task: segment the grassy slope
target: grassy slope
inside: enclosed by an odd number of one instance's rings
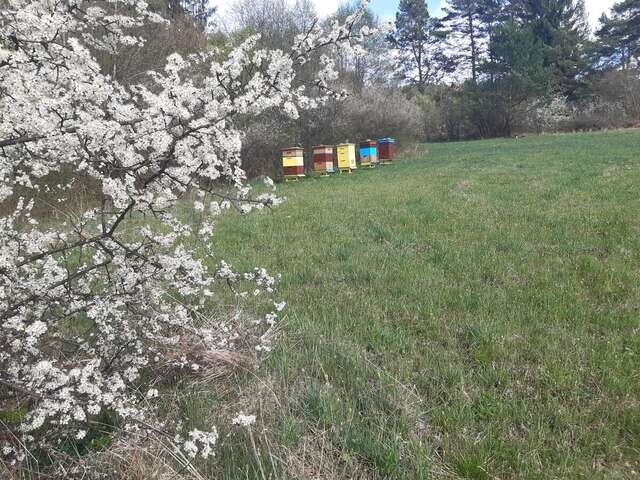
[[[429,145],[429,153],[372,171],[283,185],[279,191],[290,201],[270,214],[252,215],[240,223],[230,216],[221,224],[218,249],[235,267],[262,265],[283,275],[280,295],[289,302],[284,338],[265,371],[273,380],[281,406],[264,420],[271,432],[258,439],[269,470],[275,465],[278,476],[356,478],[627,478],[640,469],[640,281],[640,132],[635,131]],[[253,476],[256,467],[223,451],[228,477]]]

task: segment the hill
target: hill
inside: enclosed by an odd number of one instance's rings
[[[428,145],[422,153],[402,157],[395,165],[331,178],[317,178],[280,186],[280,191],[289,201],[269,214],[245,217],[244,222],[228,216],[220,225],[218,251],[238,267],[260,265],[283,275],[279,293],[289,303],[281,342],[261,374],[277,401],[260,408],[260,422],[268,429],[256,437],[264,474],[310,478],[624,478],[640,470],[640,321],[640,131],[619,131],[607,133],[565,135]],[[237,449],[222,451],[228,478],[261,475],[251,451],[241,460]]]

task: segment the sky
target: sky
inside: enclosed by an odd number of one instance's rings
[[[586,0],[586,6],[588,11],[590,23],[595,26],[601,14],[612,6],[615,0]],[[398,0],[372,0],[371,6],[376,13],[383,19],[392,19],[395,15],[397,8]],[[429,9],[432,14],[437,16],[441,12],[441,8],[444,1],[438,0],[428,0]],[[340,0],[315,0],[317,5],[323,5],[322,8],[330,11],[336,7]]]
[[[393,20],[399,1],[397,0],[371,0],[370,6],[375,13],[383,20]],[[591,25],[595,27],[601,14],[609,9],[614,4],[615,0],[586,0],[586,5]],[[342,0],[312,0],[315,4],[318,14],[322,17],[329,15],[335,11]],[[432,14],[437,16],[441,11],[442,4],[447,0],[428,0],[429,9]],[[234,0],[209,0],[212,5],[220,7],[221,13],[225,12]]]

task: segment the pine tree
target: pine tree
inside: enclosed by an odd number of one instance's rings
[[[532,99],[545,97],[549,89],[550,75],[551,68],[544,66],[544,46],[529,27],[523,26],[512,20],[507,20],[496,27],[488,48],[490,58],[491,76],[484,78],[476,85],[470,84],[465,85],[467,96],[467,106],[472,113],[472,118],[480,135],[484,137],[511,136],[515,120],[519,109]]]
[[[389,41],[398,51],[398,71],[401,78],[415,86],[423,93],[426,86],[440,80],[447,73],[453,71],[453,61],[445,55],[443,45],[445,35],[438,20],[431,17],[425,0],[400,0],[399,9],[396,14],[395,31],[389,35]]]
[[[449,27],[454,35],[459,34],[468,44],[468,54],[464,55],[465,63],[469,65],[471,69],[471,77],[474,84],[478,82],[480,60],[483,50],[482,46],[486,37],[486,31],[484,27],[486,9],[485,8],[485,2],[480,0],[450,0],[446,9],[445,8],[446,15],[443,20]]]
[[[510,8],[513,15],[523,25],[529,27],[537,38],[541,41],[545,48],[545,65],[552,68],[554,80],[556,87],[562,94],[572,96],[579,84],[578,77],[587,67],[585,48],[588,43],[589,30],[586,13],[584,0],[514,0]]]
[[[627,69],[640,66],[640,0],[624,0],[613,6],[610,17],[605,14],[600,18],[601,28],[596,32],[597,38],[596,50],[598,56],[597,67],[605,69],[618,68]]]

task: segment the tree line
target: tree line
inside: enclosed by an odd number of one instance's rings
[[[563,120],[566,128],[598,128],[623,125],[612,123],[605,113],[607,109],[616,111],[619,121],[636,124],[640,119],[637,107],[638,71],[640,52],[640,0],[622,0],[600,18],[600,27],[594,32],[590,31],[583,0],[450,0],[441,19],[431,16],[425,0],[401,0],[390,42],[399,51],[396,73],[403,84],[409,85],[428,111],[440,113],[440,123],[432,118],[425,135],[443,139],[478,137],[511,136],[514,132],[560,127]]]

